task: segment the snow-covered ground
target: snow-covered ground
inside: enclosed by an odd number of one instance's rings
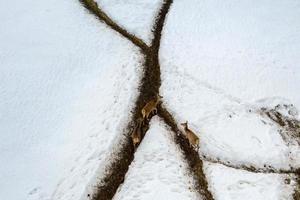
[[[121,138],[136,96],[140,78],[142,58],[137,48],[100,22],[76,1],[61,1],[55,0],[43,1],[25,0],[19,3],[0,1],[0,200],[71,200],[86,199],[87,193],[93,189],[115,145]],[[235,165],[242,164],[263,168],[269,166],[278,169],[288,169],[300,166],[300,148],[297,142],[286,143],[278,132],[283,129],[262,112],[261,108],[276,109],[286,117],[299,120],[300,96],[300,56],[300,1],[263,0],[255,3],[249,0],[242,1],[200,0],[178,0],[173,3],[163,31],[160,53],[162,80],[161,94],[167,107],[178,122],[189,121],[190,126],[200,137],[200,154]],[[119,189],[114,199],[198,199],[180,152],[174,145],[165,124],[156,117],[151,122],[151,126],[137,152],[123,184]],[[288,175],[252,173],[205,162],[204,169],[211,190],[216,200],[249,199],[291,199],[295,182]],[[151,28],[162,1],[158,0],[96,0],[102,9],[120,25],[149,44],[153,36]]]
[[[125,181],[116,194],[113,200],[137,200],[141,199],[145,200],[162,199],[168,200],[179,199],[183,200],[188,199],[199,199],[199,197],[193,189],[193,180],[187,173],[187,168],[180,151],[175,145],[171,138],[173,133],[168,130],[163,122],[156,117],[154,117],[151,121],[150,127],[146,134],[144,139],[137,151],[135,157],[125,178]]]
[[[300,150],[299,143],[287,144],[279,134],[279,126],[263,114],[260,108],[274,109],[279,103],[280,112],[286,116],[299,120],[300,96],[299,90],[300,82],[300,57],[297,55],[300,49],[300,3],[296,1],[275,1],[265,0],[254,3],[250,1],[210,1],[184,0],[174,2],[166,23],[163,33],[160,55],[162,74],[162,84],[161,93],[164,98],[165,106],[170,109],[178,122],[189,120],[191,128],[197,132],[200,137],[201,153],[207,156],[236,164],[253,165],[259,167],[270,166],[276,168],[287,169],[300,166]]]
[[[76,1],[60,1],[56,0],[44,1],[25,0],[21,2],[0,2],[0,15],[1,19],[0,28],[0,106],[0,199],[13,200],[58,200],[79,199],[88,184],[92,184],[99,166],[103,166],[103,162],[109,154],[112,143],[116,141],[116,136],[121,134],[129,118],[128,114],[132,107],[136,96],[139,79],[141,59],[137,49],[130,43],[116,34],[92,16]]]
[[[300,39],[299,35],[300,29],[300,2],[292,0],[283,1],[277,0],[263,0],[254,4],[252,0],[238,1],[229,1],[215,0],[211,1],[183,0],[173,3],[164,32],[164,37],[160,54],[163,67],[166,72],[174,74],[178,73],[186,75],[181,79],[197,79],[202,86],[209,85],[219,89],[229,96],[234,97],[241,102],[253,102],[259,99],[279,96],[288,99],[299,108],[300,104],[299,86],[300,76],[300,69],[298,65],[300,58],[298,54],[300,46]],[[165,66],[170,66],[167,70]]]
[[[211,184],[210,189],[214,195],[215,199],[222,200],[285,200],[292,199],[292,195],[294,191],[294,183],[288,175],[268,174],[252,173],[241,170],[231,169],[218,164],[213,164],[205,163],[204,168],[209,181]]]

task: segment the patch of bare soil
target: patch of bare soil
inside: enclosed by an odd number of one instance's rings
[[[278,111],[275,109],[264,109],[263,107],[262,112],[275,123],[279,126],[279,132],[284,141],[289,145],[291,143],[296,141],[298,144],[299,146],[300,144],[300,122],[297,120],[293,118],[282,114]]]
[[[294,110],[292,104],[290,105],[283,104],[283,105],[278,104],[273,108],[261,108],[260,113],[261,111],[262,115],[266,116],[278,126],[278,131],[282,138],[286,143],[288,146],[291,145],[300,145],[300,121],[297,120],[293,117],[296,116],[297,111]],[[300,169],[291,169],[290,173],[294,173],[296,176],[296,186],[294,191],[293,198],[295,200],[300,200]],[[284,111],[286,112],[281,112]]]

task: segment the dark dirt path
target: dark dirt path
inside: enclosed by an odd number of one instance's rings
[[[106,171],[103,177],[100,181],[96,191],[92,196],[92,200],[109,200],[113,198],[118,188],[124,181],[125,176],[132,161],[133,161],[135,152],[130,135],[136,121],[141,115],[141,110],[144,105],[158,94],[161,82],[159,58],[159,54],[161,35],[164,25],[166,17],[168,13],[173,0],[164,0],[162,6],[157,15],[152,29],[154,37],[149,46],[142,40],[129,32],[120,26],[109,17],[94,0],[79,0],[85,8],[102,22],[138,47],[139,47],[144,58],[143,73],[139,89],[139,94],[136,101],[131,120],[124,130],[126,138],[119,145],[117,151],[110,154],[113,160],[105,167]],[[195,182],[195,188],[204,200],[214,200],[213,196],[208,188],[208,184],[203,169],[203,161],[221,164],[233,168],[258,173],[271,173],[294,174],[298,175],[298,185],[293,196],[295,200],[300,200],[300,174],[299,170],[278,170],[267,167],[263,169],[258,169],[252,166],[237,166],[224,162],[203,156],[199,156],[198,152],[191,148],[188,141],[177,126],[178,122],[175,122],[174,118],[166,108],[159,105],[158,114],[171,129],[173,133],[173,138],[176,144],[181,150],[188,165],[190,173],[193,175]],[[149,127],[149,123],[147,121],[142,130],[142,141]]]
[[[154,97],[159,93],[159,88],[161,84],[160,73],[160,68],[158,58],[158,54],[160,42],[162,28],[165,20],[166,15],[170,7],[172,0],[168,0],[164,2],[162,7],[159,12],[155,22],[153,30],[154,36],[150,47],[146,49],[141,47],[145,59],[144,68],[144,73],[142,77],[141,84],[139,90],[139,95],[135,103],[135,107],[133,113],[133,117],[131,121],[127,127],[126,132],[127,138],[121,146],[118,153],[114,156],[115,158],[112,163],[108,166],[105,176],[98,188],[97,192],[94,196],[94,200],[105,200],[112,199],[114,195],[120,184],[124,183],[124,178],[127,172],[130,165],[134,158],[134,150],[131,138],[130,137],[131,131],[135,122],[141,115],[141,110],[145,103]],[[142,131],[143,132],[142,139],[143,140],[145,134],[148,129],[149,124],[147,123],[144,127]],[[130,38],[126,37],[130,40],[134,43]]]

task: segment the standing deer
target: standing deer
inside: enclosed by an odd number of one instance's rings
[[[132,140],[134,147],[135,148],[137,147],[135,146],[139,143],[140,143],[142,136],[142,131],[143,119],[141,118],[140,117],[137,121],[137,123],[134,128],[131,135]]]
[[[163,97],[159,95],[157,95],[155,99],[150,100],[142,109],[141,111],[143,118],[144,119],[145,119],[149,120],[149,116],[152,112],[157,113],[157,106],[160,102]]]
[[[184,122],[186,123],[182,123],[180,124],[184,127],[185,135],[187,138],[189,142],[190,146],[193,146],[191,147],[196,148],[197,151],[199,147],[199,139],[197,135],[191,130],[188,127],[188,121]]]

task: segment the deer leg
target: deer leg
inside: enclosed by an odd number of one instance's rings
[[[145,114],[142,110],[142,118],[145,119]]]
[[[195,148],[196,152],[198,152],[198,145],[196,145]]]
[[[133,145],[134,149],[136,149],[136,145],[133,141]]]
[[[157,114],[157,108],[154,108],[153,110],[154,114]]]

